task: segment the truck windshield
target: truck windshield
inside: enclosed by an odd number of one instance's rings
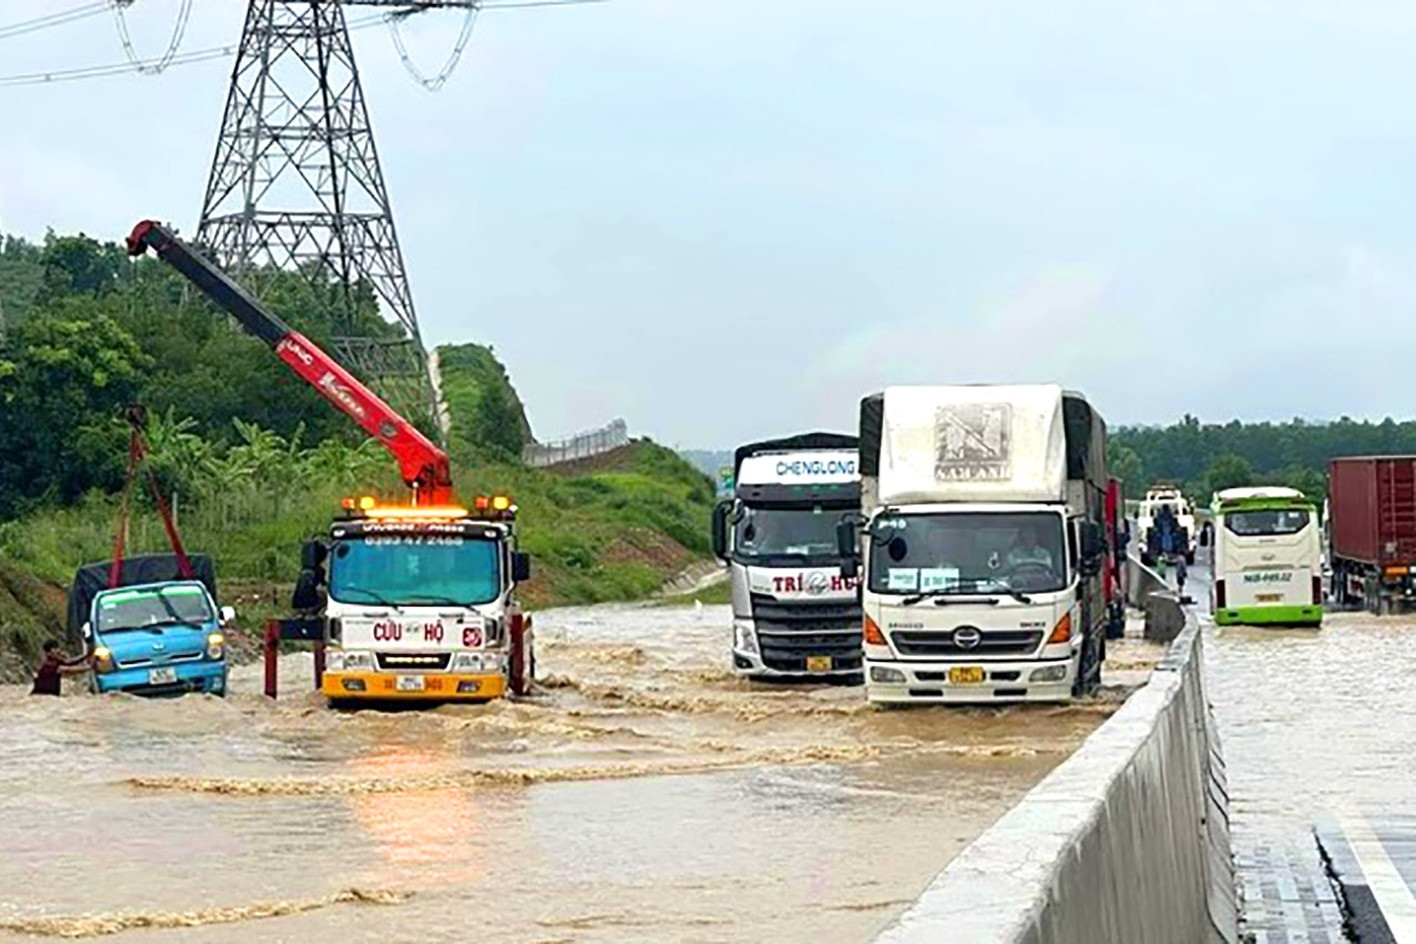
[[[501,586],[499,543],[494,541],[460,536],[401,535],[397,536],[372,536],[338,542],[330,559],[329,594],[339,602],[387,605],[475,605],[489,602],[500,596]]]
[[[868,586],[874,592],[908,595],[923,594],[974,594],[1057,591],[1065,588],[1067,568],[1062,516],[1046,512],[1008,513],[884,514],[873,522]]]
[[[201,625],[213,621],[214,617],[205,592],[200,586],[177,586],[114,591],[100,595],[95,603],[98,611],[97,629],[99,633],[185,624]]]
[[[795,562],[813,558],[835,561],[839,556],[835,527],[843,512],[818,505],[810,508],[756,508],[744,505],[735,529],[734,554],[738,559],[746,561],[763,561],[776,558],[787,558]]]
[[[1256,509],[1243,511],[1224,512],[1225,527],[1232,533],[1238,536],[1269,536],[1295,534],[1307,526],[1310,516],[1308,511],[1300,509]]]

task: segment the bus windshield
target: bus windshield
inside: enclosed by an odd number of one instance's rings
[[[341,602],[386,605],[475,605],[491,602],[501,594],[501,574],[499,544],[495,541],[461,536],[401,535],[397,536],[371,536],[338,542],[330,559],[329,591],[332,598]]]
[[[1310,522],[1310,512],[1304,509],[1286,508],[1284,509],[1257,509],[1223,512],[1226,529],[1234,535],[1242,537],[1271,536],[1297,534]]]

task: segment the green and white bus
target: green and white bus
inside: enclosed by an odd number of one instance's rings
[[[1214,621],[1220,625],[1249,624],[1320,625],[1323,613],[1321,521],[1316,503],[1297,490],[1284,487],[1231,488],[1215,493],[1212,504],[1213,528],[1213,584],[1211,602]]]

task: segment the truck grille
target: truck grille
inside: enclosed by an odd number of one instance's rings
[[[861,608],[857,600],[840,600],[828,602],[784,602],[762,594],[752,594],[750,600],[753,620],[759,631],[778,632],[855,630],[858,634],[861,624]]]
[[[898,652],[904,656],[914,656],[980,658],[1010,655],[1030,655],[1038,649],[1043,637],[1043,631],[1004,630],[983,632],[978,645],[965,649],[955,645],[952,632],[895,632],[890,634],[890,638]]]
[[[169,655],[160,659],[129,659],[119,662],[115,660],[116,668],[123,669],[142,668],[156,666],[164,666],[198,660],[202,658],[203,652],[193,652]]]
[[[862,651],[861,633],[857,631],[818,633],[820,632],[763,632],[759,630],[758,639],[763,664],[773,670],[788,672],[807,672],[807,656],[832,656],[832,668],[836,670],[857,671],[861,669]]]
[[[376,659],[381,670],[435,671],[446,671],[451,659],[451,652],[433,653],[382,653],[376,653]]]

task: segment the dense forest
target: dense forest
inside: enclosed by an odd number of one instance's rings
[[[1180,485],[1194,499],[1206,505],[1214,490],[1246,485],[1279,484],[1295,487],[1316,498],[1326,494],[1327,466],[1333,457],[1381,454],[1416,454],[1416,421],[1398,421],[1388,418],[1379,423],[1342,418],[1332,422],[1316,423],[1297,418],[1285,423],[1230,421],[1224,424],[1207,424],[1188,414],[1179,421],[1166,427],[1124,427],[1112,430],[1108,448],[1112,472],[1124,481],[1127,497],[1139,498],[1150,484],[1161,481]]]

